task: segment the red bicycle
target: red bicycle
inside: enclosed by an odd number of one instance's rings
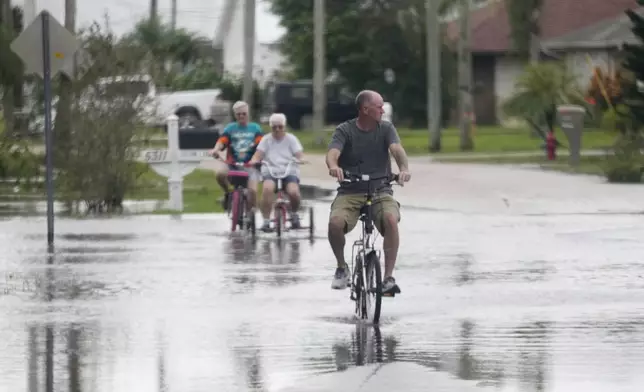
[[[290,201],[288,197],[285,193],[283,179],[289,175],[291,166],[293,163],[298,164],[302,162],[295,160],[290,160],[283,174],[276,174],[272,171],[271,167],[264,162],[262,163],[267,169],[271,177],[276,179],[277,184],[275,190],[277,196],[273,206],[273,215],[272,222],[274,225],[277,236],[281,238],[283,232],[291,230],[293,228],[286,225],[288,221],[292,224],[292,219],[288,217],[288,212],[290,209]],[[309,226],[305,227],[301,226],[300,229],[308,229],[309,233],[309,238],[312,242],[314,238],[315,225],[314,227],[314,214],[313,207],[309,207]]]
[[[227,203],[226,209],[231,220],[231,231],[234,232],[238,229],[241,231],[246,230],[250,232],[254,239],[256,235],[256,227],[255,214],[248,211],[248,187],[249,175],[248,171],[242,170],[233,170],[231,167],[228,173],[228,180],[234,188]],[[257,168],[259,165],[250,165],[246,163],[237,162],[227,165],[241,169],[253,167]]]

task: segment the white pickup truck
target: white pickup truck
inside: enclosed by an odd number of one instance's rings
[[[211,127],[226,121],[231,103],[221,100],[221,89],[191,90],[159,93],[150,75],[134,75],[132,76],[120,76],[102,79],[99,83],[111,84],[124,83],[135,85],[135,91],[146,96],[149,102],[144,110],[144,120],[146,125],[154,127],[165,127],[166,119],[170,114],[176,114],[179,118],[179,125],[181,129],[185,128],[206,126]]]
[[[146,104],[143,109],[143,120],[146,126],[164,128],[166,124],[166,119],[171,113],[179,116],[179,129],[192,128],[218,128],[230,121],[231,116],[230,111],[231,103],[221,99],[221,89],[191,90],[159,93],[150,75],[134,75],[127,76],[108,77],[99,80],[99,85],[108,86],[124,83],[129,85],[128,90],[133,91],[146,97]],[[30,129],[36,132],[44,132],[44,116],[37,116],[30,125]],[[52,105],[52,124],[56,115],[55,106],[58,98],[53,96]]]

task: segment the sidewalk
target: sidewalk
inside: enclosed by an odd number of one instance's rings
[[[585,176],[523,168],[465,163],[436,163],[429,157],[410,157],[410,169],[412,173],[412,180],[403,187],[394,187],[395,195],[403,206],[468,213],[541,214],[563,213],[641,213],[644,209],[644,186],[625,184],[607,184],[602,177]],[[336,190],[337,184],[328,175],[323,155],[310,154],[306,157],[311,163],[301,167],[302,183]],[[394,172],[398,166],[393,163]]]
[[[463,161],[481,159],[490,159],[508,157],[536,157],[545,156],[544,151],[523,151],[519,152],[506,152],[484,153],[471,152],[453,153],[436,153],[431,155],[433,160],[459,160]],[[594,149],[590,150],[584,150],[580,151],[580,156],[601,156],[606,155],[609,151],[598,149]],[[570,154],[569,150],[565,149],[557,150],[557,155],[562,156],[569,156]]]

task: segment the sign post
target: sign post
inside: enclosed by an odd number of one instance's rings
[[[168,147],[170,158],[170,176],[168,177],[169,197],[169,208],[174,211],[183,211],[183,177],[181,176],[180,165],[179,134],[179,127],[178,116],[173,114],[168,117]]]
[[[47,241],[51,251],[54,241],[54,215],[53,211],[54,201],[53,168],[53,143],[51,109],[52,94],[51,89],[51,80],[58,72],[63,71],[68,59],[71,59],[80,47],[80,43],[73,34],[66,29],[45,10],[41,12],[35,20],[12,42],[10,47],[21,59],[24,63],[26,72],[38,74],[44,81],[44,86],[46,165],[47,213]]]

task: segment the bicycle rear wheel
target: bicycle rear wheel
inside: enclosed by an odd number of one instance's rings
[[[283,205],[279,205],[275,207],[274,214],[276,233],[279,239],[281,238],[282,234],[286,227],[286,209]]]
[[[382,278],[380,261],[375,251],[373,251],[366,255],[364,266],[365,285],[364,286],[364,299],[363,303],[364,309],[364,318],[374,324],[378,324],[381,315],[382,293]]]

